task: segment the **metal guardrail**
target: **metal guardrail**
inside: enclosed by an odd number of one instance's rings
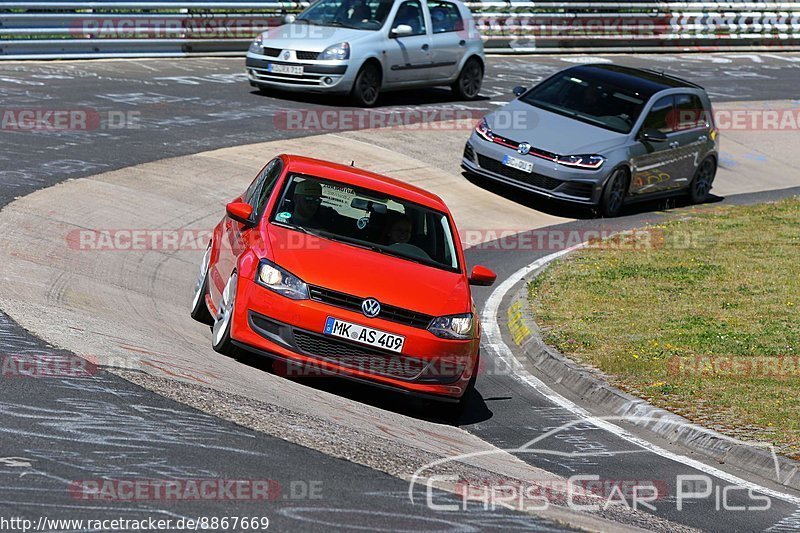
[[[536,2],[511,0],[506,1],[466,2],[472,11],[488,52],[498,53],[621,52],[639,51],[645,52],[740,50],[800,50],[800,2],[739,1],[717,2],[612,2]],[[216,55],[243,55],[253,37],[265,29],[279,25],[286,14],[300,12],[310,2],[278,1],[244,2],[222,1],[76,1],[41,1],[0,2],[0,59],[31,59]]]

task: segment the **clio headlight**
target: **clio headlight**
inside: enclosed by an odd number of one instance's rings
[[[318,55],[317,60],[347,60],[350,56],[350,46],[346,41],[338,44],[330,46]]]
[[[253,53],[262,54],[263,40],[263,34],[258,35],[250,45],[249,48],[249,52]]]

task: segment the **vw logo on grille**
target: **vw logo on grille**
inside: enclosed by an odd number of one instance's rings
[[[523,142],[518,145],[517,152],[521,155],[525,155],[529,153],[531,149],[531,145],[527,142]]]
[[[361,307],[362,311],[364,315],[371,318],[376,317],[380,313],[381,307],[379,302],[373,298],[367,298],[362,302]]]

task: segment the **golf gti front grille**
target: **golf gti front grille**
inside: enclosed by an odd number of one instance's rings
[[[331,339],[297,330],[293,334],[297,348],[309,356],[339,365],[371,374],[377,374],[407,380],[412,380],[421,374],[426,366],[426,361],[397,354],[381,353],[376,349]]]
[[[548,190],[553,190],[564,182],[560,180],[535,173],[528,173],[502,164],[501,162],[480,154],[478,154],[478,160],[479,166],[491,172],[505,176],[519,182],[531,185],[540,188]]]
[[[364,299],[363,297],[358,297],[345,293],[316,286],[309,286],[310,299],[323,303],[361,313],[361,305]],[[385,304],[381,301],[381,309],[378,317],[390,321],[395,322],[409,326],[426,329],[434,317],[429,315]]]
[[[491,139],[493,143],[501,145],[514,150],[517,150],[522,143],[493,133]],[[558,155],[554,153],[534,147],[530,147],[527,155],[537,157],[551,161],[557,161]]]

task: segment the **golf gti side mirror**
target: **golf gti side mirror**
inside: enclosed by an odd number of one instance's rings
[[[521,96],[523,94],[527,91],[527,88],[522,86],[515,86],[513,90],[513,94],[517,97]]]
[[[472,270],[469,279],[469,284],[479,286],[490,286],[496,281],[496,274],[492,270],[480,265],[476,265]]]
[[[405,24],[401,24],[391,29],[391,37],[400,37],[409,35],[413,33],[413,28],[410,26]]]
[[[244,202],[236,201],[227,204],[226,209],[226,213],[230,218],[247,226],[252,226],[253,222],[251,218],[253,210],[251,205]]]
[[[664,133],[652,128],[647,129],[642,131],[639,136],[641,140],[652,142],[667,142],[667,135]]]

